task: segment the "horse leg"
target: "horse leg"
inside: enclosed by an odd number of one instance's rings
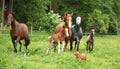
[[[92,44],[91,52],[92,51],[93,51],[94,44]]]
[[[76,49],[77,41],[76,39],[74,49]]]
[[[60,54],[60,42],[58,42],[58,54]]]
[[[51,42],[48,47],[46,54],[48,54],[49,50],[51,50],[53,46],[53,43]]]
[[[24,39],[25,43],[24,45],[26,48],[27,51],[27,47],[30,43],[30,40],[28,36],[28,34]]]
[[[15,41],[12,37],[12,41],[14,48],[14,52],[17,53],[16,44],[15,46]]]
[[[68,42],[68,40],[65,40],[64,52],[65,52]]]
[[[17,52],[16,46],[17,48],[17,44],[20,40],[20,37],[18,37],[15,43],[14,48],[15,49],[14,52]]]
[[[62,53],[64,51],[65,41],[63,41],[62,44]]]
[[[19,42],[20,46],[19,50],[21,53],[22,44],[20,40]]]
[[[56,44],[54,44],[54,53],[56,50]]]
[[[73,42],[71,38],[70,43],[70,51],[72,51],[73,45],[72,47]]]
[[[86,44],[86,52],[88,49],[88,42],[86,42],[87,46]]]
[[[77,49],[75,50],[79,51],[79,46],[80,40],[78,38],[77,43]]]
[[[89,45],[89,51],[91,51],[91,42]]]

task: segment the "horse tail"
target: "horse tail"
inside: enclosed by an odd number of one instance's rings
[[[47,38],[50,39],[52,37],[50,36]]]
[[[25,44],[26,48],[30,43],[30,40],[28,36],[25,38]]]

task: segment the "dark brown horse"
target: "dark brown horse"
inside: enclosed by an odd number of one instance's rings
[[[67,27],[69,36],[67,37],[65,37],[65,42],[64,51],[65,51],[69,40],[70,40],[72,33],[71,31],[72,19],[73,14],[65,14],[62,20],[64,21],[64,24],[59,24],[56,28],[54,32],[54,34],[55,34],[59,33],[62,29],[64,25]]]
[[[91,29],[90,35],[88,35],[86,42],[87,45],[86,50],[91,51],[93,50],[94,44],[94,39],[95,29]]]
[[[21,44],[20,45],[19,51],[21,51],[22,44],[21,41],[22,40],[24,39],[25,43],[26,51],[27,49],[28,44],[29,46],[30,41],[28,35],[28,29],[26,25],[22,23],[18,23],[15,18],[13,14],[11,13],[9,13],[7,17],[7,24],[10,24],[12,29],[11,28],[10,33],[12,41],[14,47],[14,51],[16,54],[17,51],[16,46],[17,48],[17,43]]]

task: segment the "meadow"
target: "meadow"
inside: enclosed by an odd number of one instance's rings
[[[81,53],[85,53],[87,55],[87,59],[86,61],[78,60],[76,58],[73,54],[74,51],[76,51],[74,48],[71,52],[69,49],[69,45],[68,43],[66,52],[62,52],[59,54],[58,55],[57,51],[54,53],[46,55],[46,50],[49,44],[49,40],[48,37],[52,34],[48,32],[40,32],[34,31],[30,37],[31,42],[28,48],[28,53],[29,54],[25,55],[25,48],[26,47],[22,46],[22,52],[19,52],[15,54],[13,51],[13,47],[9,33],[9,31],[5,31],[2,33],[6,35],[4,35],[0,35],[0,69],[120,69],[120,35],[95,35],[95,43],[93,52],[90,53],[86,51],[86,43],[85,45],[86,37],[87,37],[85,34],[81,40],[80,48],[79,52]],[[19,47],[19,43],[17,47],[18,49]],[[9,34],[7,35],[5,34]]]

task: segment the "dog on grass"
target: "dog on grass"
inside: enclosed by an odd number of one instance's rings
[[[78,60],[86,60],[87,58],[85,54],[80,54],[80,53],[76,51],[76,52],[73,53],[76,57]]]

